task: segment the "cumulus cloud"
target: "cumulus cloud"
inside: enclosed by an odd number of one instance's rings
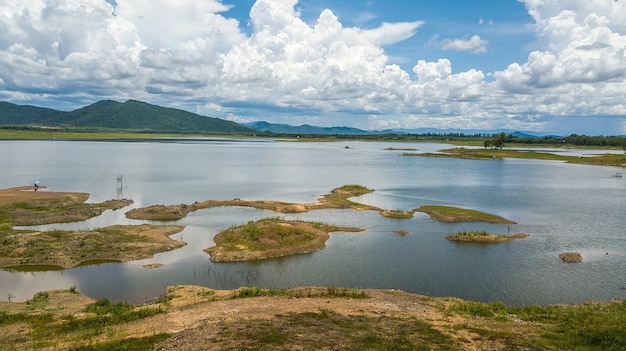
[[[564,115],[569,114],[580,115],[610,114],[623,116],[626,112],[623,103],[623,92],[626,87],[626,1],[570,1],[566,3],[546,0],[524,0],[526,7],[535,20],[535,28],[541,49],[530,53],[525,63],[512,63],[506,70],[493,73],[499,87],[506,93],[521,94],[519,102],[513,108],[519,111],[535,106],[537,112],[549,114]]]
[[[420,19],[408,22],[384,23],[370,29],[344,26],[331,9],[322,10],[313,22],[303,22],[296,0],[257,0],[249,11],[250,34],[244,33],[239,22],[227,15],[232,6],[220,0],[116,0],[115,7],[105,0],[2,0],[0,8],[0,100],[19,102],[57,100],[59,105],[73,104],[73,109],[104,98],[123,99],[132,98],[237,120],[279,115],[307,119],[324,125],[349,124],[364,128],[373,128],[385,125],[403,127],[431,126],[463,128],[478,126],[527,129],[540,128],[549,124],[533,116],[564,115],[626,115],[626,105],[623,100],[626,89],[626,2],[607,0],[522,0],[535,23],[536,43],[525,61],[512,63],[501,71],[485,73],[477,69],[455,72],[454,62],[444,56],[434,61],[425,60],[417,49],[411,62],[416,62],[410,73],[390,61],[384,49],[413,37],[427,23]],[[488,41],[475,34],[469,38],[443,40],[437,43],[443,49],[478,53],[487,51]]]
[[[483,39],[478,35],[473,35],[471,38],[466,40],[462,39],[444,39],[442,42],[442,50],[468,51],[475,53],[479,53],[487,51],[488,41]]]

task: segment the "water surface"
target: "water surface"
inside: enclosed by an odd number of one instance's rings
[[[92,297],[139,302],[157,298],[166,286],[176,284],[195,284],[217,289],[233,289],[242,286],[277,288],[308,285],[398,289],[435,296],[452,296],[481,301],[503,301],[510,304],[563,303],[626,297],[626,253],[626,180],[613,177],[618,168],[566,164],[562,162],[508,159],[500,161],[461,160],[441,158],[402,157],[402,151],[389,151],[384,148],[414,148],[425,153],[451,147],[445,144],[372,142],[306,143],[219,139],[215,140],[170,140],[166,142],[0,141],[0,188],[29,184],[37,180],[52,190],[89,192],[94,203],[123,196],[136,202],[124,211],[107,211],[101,216],[84,222],[43,226],[37,229],[89,229],[117,223],[137,224],[146,222],[126,219],[123,214],[127,209],[158,204],[176,204],[215,199],[277,200],[291,202],[310,202],[344,184],[360,184],[376,190],[355,200],[386,209],[410,210],[425,204],[444,204],[495,213],[519,223],[511,226],[479,223],[439,223],[418,212],[413,219],[387,219],[372,211],[324,210],[289,215],[248,208],[234,207],[198,210],[178,222],[187,228],[172,237],[189,245],[147,260],[80,267],[60,271],[30,272],[0,271],[0,299],[25,300],[40,290],[76,288]],[[202,249],[213,245],[213,236],[221,230],[252,220],[274,216],[366,228],[365,233],[333,233],[324,250],[304,255],[246,263],[211,263]],[[500,233],[527,232],[530,238],[494,245],[448,242],[444,237],[460,230],[484,230]],[[557,258],[562,251],[579,251],[585,259],[581,264],[565,264]],[[163,263],[163,268],[148,270],[142,266],[148,263]],[[393,233],[397,229],[410,232],[405,237]],[[116,180],[121,174],[126,179],[122,187]]]

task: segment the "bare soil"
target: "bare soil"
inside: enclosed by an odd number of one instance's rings
[[[53,347],[42,348],[46,350],[61,350],[80,345],[130,338],[137,338],[166,333],[172,336],[155,346],[154,350],[241,350],[248,349],[271,350],[356,350],[371,345],[387,345],[387,349],[395,344],[404,349],[457,350],[512,350],[507,339],[526,338],[528,332],[537,329],[537,324],[517,320],[498,323],[490,319],[477,318],[448,312],[450,306],[463,301],[455,298],[433,298],[392,290],[364,290],[365,298],[342,297],[326,295],[327,288],[300,288],[303,296],[264,296],[245,298],[232,298],[234,291],[218,291],[196,286],[174,286],[167,289],[167,299],[143,307],[163,306],[164,313],[113,327],[109,332],[94,339],[89,337],[69,342],[61,335],[48,336],[56,339]],[[79,318],[86,318],[85,306],[95,301],[80,294],[67,291],[52,291],[44,304],[0,302],[0,310],[9,313],[51,313],[55,319],[62,319],[69,315]],[[14,350],[27,350],[31,345],[21,335],[27,335],[30,326],[23,324],[0,329],[0,339],[23,341],[12,345]],[[485,337],[473,330],[505,331],[506,340],[495,337]]]

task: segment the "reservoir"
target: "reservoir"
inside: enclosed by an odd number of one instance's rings
[[[158,298],[167,286],[179,284],[201,285],[214,289],[235,289],[239,287],[285,288],[299,286],[324,286],[393,289],[433,296],[451,296],[480,301],[497,301],[517,305],[565,303],[626,298],[626,188],[626,179],[613,176],[622,168],[566,164],[562,162],[523,159],[471,160],[402,156],[403,152],[433,152],[453,146],[438,143],[346,142],[294,142],[241,139],[168,139],[130,142],[54,141],[0,141],[0,189],[39,182],[53,191],[90,192],[90,203],[116,198],[132,198],[134,205],[82,222],[31,227],[39,230],[99,228],[113,224],[139,224],[147,222],[126,219],[123,213],[132,208],[161,204],[178,204],[215,199],[272,200],[301,203],[313,202],[341,185],[360,184],[376,191],[351,200],[391,210],[410,210],[423,205],[447,205],[494,213],[518,223],[514,225],[475,223],[440,223],[419,212],[411,219],[384,218],[374,211],[335,210],[327,209],[293,215],[240,207],[222,207],[196,211],[173,223],[187,226],[172,238],[188,243],[185,247],[144,260],[121,263],[108,263],[55,271],[27,272],[0,270],[0,300],[25,301],[41,290],[76,288],[90,297],[141,303]],[[325,249],[309,254],[246,263],[212,263],[202,250],[213,245],[213,236],[226,228],[266,217],[280,217],[364,228],[364,233],[333,232]],[[500,244],[457,243],[445,240],[444,236],[466,230],[485,230],[501,234],[528,233],[530,237]],[[583,254],[582,263],[563,263],[557,255],[571,250]],[[586,157],[594,151],[568,149],[567,153]],[[151,262],[164,265],[156,270],[143,268]],[[408,235],[394,234],[401,229]]]

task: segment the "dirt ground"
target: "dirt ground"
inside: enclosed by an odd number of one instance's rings
[[[201,287],[184,285],[168,287],[166,303],[156,302],[166,311],[162,314],[117,326],[110,335],[132,337],[136,338],[164,333],[172,335],[168,339],[156,345],[155,350],[230,350],[257,349],[259,343],[253,339],[259,332],[263,334],[279,331],[289,336],[283,343],[262,349],[291,350],[307,350],[313,348],[320,350],[353,349],[351,335],[347,335],[345,328],[336,327],[353,323],[367,323],[368,327],[394,333],[399,323],[418,324],[423,323],[445,337],[447,341],[443,345],[433,344],[432,339],[424,339],[424,345],[430,345],[429,349],[482,350],[503,350],[508,348],[496,339],[488,340],[473,332],[471,328],[494,328],[493,322],[445,312],[449,306],[461,300],[453,298],[434,298],[392,290],[363,290],[367,297],[359,298],[323,295],[326,288],[299,288],[313,292],[314,297],[268,296],[241,298],[232,298],[234,291],[216,291]],[[78,318],[85,315],[84,307],[95,301],[76,292],[62,291],[51,291],[47,303],[41,306],[25,303],[0,302],[0,311],[37,313],[45,311],[58,317],[72,315]],[[23,328],[0,328],[0,338],[14,338],[16,333],[25,333]],[[514,333],[522,337],[526,331],[527,322],[515,321]],[[53,349],[64,349],[70,346],[60,339]],[[417,332],[410,337],[420,337]]]
[[[86,201],[89,196],[89,193],[71,192],[55,192],[51,191],[45,186],[39,186],[35,192],[35,186],[20,186],[18,187],[0,189],[0,206],[10,204],[16,202],[20,202],[29,200],[50,199],[68,196],[72,198],[76,201]]]

